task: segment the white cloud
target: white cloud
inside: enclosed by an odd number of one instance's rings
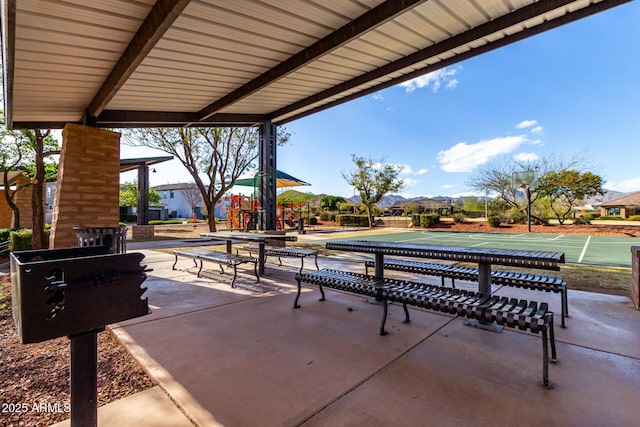
[[[384,97],[380,94],[374,94],[373,96],[372,94],[372,99],[376,101],[383,101],[384,99]]]
[[[415,185],[421,182],[422,181],[411,178],[404,177],[402,179],[405,186],[410,186]]]
[[[400,169],[400,173],[405,174],[410,174],[412,173],[412,169],[409,165],[403,164],[396,164],[393,166]]]
[[[538,135],[542,134],[543,130],[542,126],[536,126],[532,128],[531,131],[532,134]]]
[[[513,159],[520,162],[531,162],[535,161],[539,159],[539,157],[536,153],[530,152],[528,153],[519,153],[513,156]]]
[[[457,186],[454,184],[445,184],[440,186],[441,189],[449,189],[454,188]]]
[[[640,191],[640,177],[636,178],[633,178],[621,181],[608,181],[602,186],[605,188],[611,190],[625,192],[631,192]]]
[[[404,87],[406,92],[411,93],[417,89],[426,88],[431,86],[432,92],[437,92],[444,83],[446,89],[453,89],[458,85],[458,80],[453,77],[457,74],[459,68],[449,68],[445,67],[445,68],[429,73],[399,84]]]
[[[416,173],[416,175],[423,175],[427,173],[429,171],[425,168],[423,168],[419,170]]]
[[[536,125],[538,121],[534,120],[524,120],[516,125],[515,127],[519,129],[522,129],[531,127]]]
[[[447,172],[470,172],[478,166],[486,163],[494,157],[503,154],[507,154],[515,150],[524,143],[528,142],[527,136],[519,136],[499,137],[491,140],[470,144],[463,142],[457,144],[447,150],[443,150],[438,153],[438,161],[442,164],[441,169]]]

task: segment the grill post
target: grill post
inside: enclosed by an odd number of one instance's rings
[[[104,328],[90,332],[69,336],[70,342],[70,363],[71,415],[71,427],[97,427],[97,333],[103,331]]]

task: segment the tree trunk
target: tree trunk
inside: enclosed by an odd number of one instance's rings
[[[372,229],[373,227],[374,222],[372,213],[372,209],[370,206],[366,206],[367,210],[368,219],[369,223],[369,228]]]
[[[13,197],[10,193],[10,187],[8,181],[8,172],[4,170],[3,176],[3,180],[4,196],[6,201],[8,205],[11,209],[13,213],[13,215],[10,227],[13,228],[20,228],[20,220],[19,209],[15,203],[13,203]],[[18,191],[18,188],[15,189]]]
[[[45,180],[44,155],[44,137],[40,130],[35,130],[35,155],[36,167],[35,178],[32,184],[32,209],[33,213],[32,226],[32,244],[33,249],[45,249],[47,246],[45,241],[44,224],[44,210],[43,205]]]
[[[209,230],[211,232],[215,232],[217,231],[216,227],[215,216],[215,203],[211,203],[207,201],[205,201],[205,206],[206,204],[207,211]]]

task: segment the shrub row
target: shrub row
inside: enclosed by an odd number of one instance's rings
[[[629,217],[628,220],[633,221],[640,221],[640,215],[633,215]]]
[[[436,214],[411,214],[411,220],[412,226],[419,226],[425,228],[431,227],[431,226],[440,223],[440,215]]]
[[[9,251],[17,251],[32,250],[32,229],[0,229],[0,242],[9,241]],[[45,240],[48,246],[49,230],[45,230]]]
[[[147,223],[150,225],[154,225],[171,224],[181,224],[184,222],[181,220],[151,220]]]
[[[490,227],[499,227],[501,223],[501,218],[498,216],[490,216],[487,218],[487,222]]]
[[[369,226],[369,220],[367,215],[336,215],[336,220],[340,226],[350,225],[351,224],[357,224],[358,226],[367,227]]]

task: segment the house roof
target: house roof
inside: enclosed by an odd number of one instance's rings
[[[640,206],[640,190],[639,192],[633,193],[620,198],[600,203],[600,207],[628,206]]]
[[[173,190],[193,189],[197,189],[196,184],[194,183],[177,183],[173,184],[167,184],[150,187],[152,189],[156,191]]]
[[[144,165],[149,166],[163,162],[168,161],[173,159],[173,156],[164,156],[160,157],[133,158],[129,159],[120,159],[120,173],[124,172],[137,169],[139,166]]]
[[[249,125],[267,121],[279,125],[362,96],[630,1],[626,0],[344,0],[327,3],[315,0],[245,1],[212,0],[64,1],[2,0],[2,34],[5,117],[8,128],[62,128],[67,122],[114,128],[154,126],[213,125]]]

